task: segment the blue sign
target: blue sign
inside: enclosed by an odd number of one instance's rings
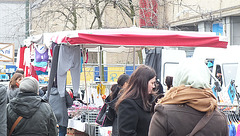
[[[94,81],[100,81],[99,71],[99,67],[95,67],[95,68],[94,72],[95,70],[94,75]],[[104,67],[104,81],[108,81],[108,67]]]
[[[223,34],[223,24],[221,23],[216,23],[212,25],[212,31],[216,33],[216,35],[222,36]]]

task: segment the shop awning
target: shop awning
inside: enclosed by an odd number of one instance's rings
[[[216,36],[215,33],[209,32],[200,32],[178,31],[161,30],[140,28],[132,27],[134,28],[111,29],[84,30],[77,31],[73,31],[57,32],[52,34],[51,40],[59,44],[62,43],[66,43],[70,45],[74,45],[85,44],[84,47],[90,47],[96,45],[100,45],[104,47],[123,46],[127,47],[138,46],[161,46],[184,47],[210,47],[223,48],[227,48],[228,42],[220,39],[223,37]]]

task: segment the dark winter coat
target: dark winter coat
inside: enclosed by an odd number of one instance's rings
[[[7,90],[5,86],[4,85],[0,85],[0,136],[6,136],[7,134],[7,116],[6,112],[7,113],[6,109],[7,103]]]
[[[20,89],[18,88],[13,88],[15,89],[10,88],[9,87],[7,91],[7,95],[8,99],[7,97],[8,101],[9,104],[9,101],[16,97],[20,92]]]
[[[41,97],[34,93],[19,93],[17,97],[11,100],[9,104],[7,106],[7,126],[8,132],[9,132],[13,124],[19,116],[20,116],[24,117],[22,119],[15,128],[12,134],[12,136],[57,136],[57,124],[55,116],[49,104],[45,102],[42,101]]]
[[[145,111],[143,108],[143,103],[142,99],[135,99],[137,100],[129,99],[125,99],[119,104],[118,111],[117,116],[118,114],[118,119],[119,135],[122,136],[148,136],[148,131],[150,122],[152,115],[149,108],[149,111]]]
[[[59,126],[62,126],[67,127],[68,125],[68,113],[67,108],[71,107],[73,103],[73,100],[69,94],[65,91],[65,97],[60,97],[60,95],[57,89],[57,88],[52,87],[54,88],[51,88],[51,91],[49,100],[49,104],[50,104],[57,119],[57,122]],[[47,94],[49,93],[46,93],[43,98],[45,100],[47,100]]]
[[[158,104],[155,108],[155,112],[152,118],[149,129],[149,136],[185,136],[191,132],[198,122],[205,114],[205,112],[201,112],[194,109],[184,104],[182,105],[164,105]],[[193,136],[228,136],[228,127],[227,123],[226,116],[218,110],[215,110],[213,114],[215,114],[213,116],[204,128],[203,128],[197,133]]]
[[[115,107],[115,105],[119,97],[114,98],[111,102],[110,99],[109,95],[106,99],[106,101],[109,105],[110,109],[109,107],[109,112],[111,113],[108,113],[114,116],[114,118],[112,128],[112,136],[118,136],[118,127],[117,123],[118,125],[117,120],[117,115]]]

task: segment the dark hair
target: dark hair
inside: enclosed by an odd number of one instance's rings
[[[18,68],[15,72],[15,73],[19,73],[24,75],[24,70],[20,68]]]
[[[120,89],[118,86],[118,84],[113,84],[110,89],[111,91],[110,95],[109,93],[110,99],[110,101],[117,97],[118,93]]]
[[[165,93],[163,91],[163,87],[161,83],[157,80],[155,85],[155,89],[154,89],[156,93],[156,94],[160,94]]]
[[[9,84],[9,88],[14,89],[18,87],[16,83],[18,82],[16,81],[20,78],[23,78],[23,74],[17,73],[15,73],[10,80]]]
[[[128,81],[130,76],[127,74],[123,74],[119,76],[117,82],[117,84],[121,87]]]
[[[125,99],[130,98],[134,99],[141,98],[143,101],[144,110],[148,111],[147,110],[151,107],[149,100],[151,96],[152,95],[148,94],[148,83],[152,78],[156,77],[156,73],[155,70],[150,67],[146,65],[140,65],[132,74],[129,79],[128,84],[125,91],[124,92],[120,97],[116,103],[116,109],[118,109],[119,104]]]
[[[167,76],[165,82],[167,86],[167,90],[168,90],[172,87],[173,77],[169,76]]]
[[[128,82],[130,76],[127,74],[123,74],[119,76],[117,82],[117,84],[112,85],[111,89],[110,100],[111,100],[115,99],[118,95],[120,90],[122,89],[124,84],[127,82]]]

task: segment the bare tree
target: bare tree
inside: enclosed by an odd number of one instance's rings
[[[78,1],[80,0],[44,0],[38,1],[40,0],[34,0],[32,6],[31,5],[32,15],[32,20],[33,24],[36,24],[35,27],[39,27],[46,31],[46,29],[51,29],[54,25],[58,25],[62,27],[59,28],[58,26],[58,29],[67,30],[77,30],[78,18],[82,18],[81,13],[83,12],[82,9],[84,9],[84,3],[80,2]],[[43,21],[45,22],[47,23],[43,23]]]
[[[94,2],[91,0],[90,0],[90,4],[91,4],[90,10],[92,10],[94,12],[95,16],[91,24],[90,29],[94,28],[93,27],[94,22],[97,20],[98,24],[98,29],[101,28],[102,28],[102,16],[105,10],[105,9],[109,3],[111,1],[99,0],[94,0]],[[103,4],[102,9],[101,8],[100,4]]]

